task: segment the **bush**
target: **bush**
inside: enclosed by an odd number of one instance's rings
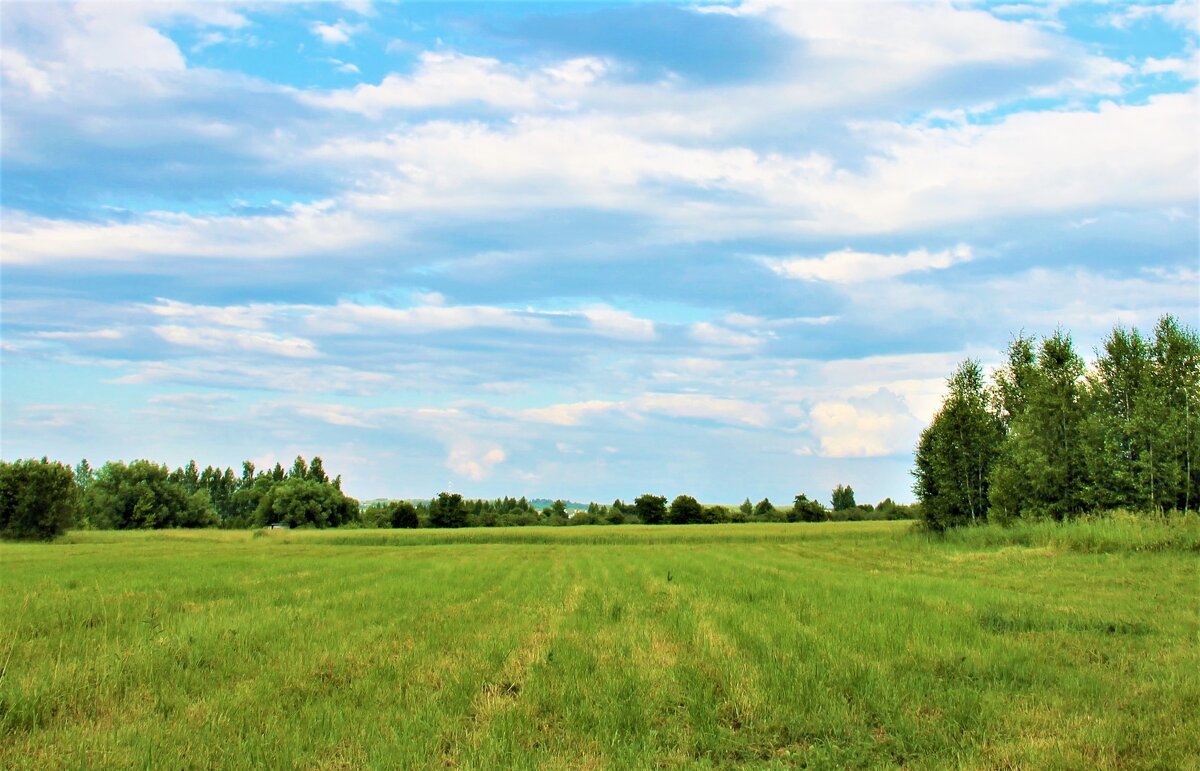
[[[670,505],[668,513],[669,521],[673,524],[692,524],[704,522],[704,513],[703,508],[695,498],[687,495],[680,495],[674,499]]]
[[[12,540],[51,540],[63,534],[76,520],[79,508],[78,495],[73,473],[69,467],[43,458],[39,460],[20,460],[12,463],[0,461],[0,538]]]
[[[413,529],[418,527],[419,523],[418,514],[414,505],[407,501],[397,501],[390,504],[391,527],[396,528]]]
[[[794,500],[794,504],[789,517],[789,521],[812,522],[822,522],[827,520],[829,516],[825,508],[819,501],[808,499],[805,494],[797,494]]]
[[[662,524],[666,519],[667,510],[665,497],[648,494],[643,494],[634,500],[634,513],[643,524]]]
[[[358,517],[358,502],[346,496],[334,486],[307,479],[290,478],[273,486],[260,502],[255,516],[259,526],[282,523],[292,527],[335,527],[356,521]]]

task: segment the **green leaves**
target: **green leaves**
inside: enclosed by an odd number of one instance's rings
[[[1033,338],[1020,336],[1010,345],[1007,363],[995,373],[993,387],[987,388],[978,362],[965,361],[948,381],[949,393],[941,409],[921,436],[915,457],[914,489],[924,506],[926,523],[934,529],[987,519],[1006,522],[1018,517],[1066,520],[1086,511],[1121,507],[1144,511],[1193,508],[1200,475],[1194,464],[1200,449],[1200,337],[1168,315],[1157,323],[1152,341],[1119,326],[1110,333],[1090,370],[1075,351],[1070,335],[1060,329],[1035,347]]]
[[[976,360],[966,360],[948,380],[949,394],[941,409],[922,434],[918,444],[914,474],[916,481],[914,489],[922,503],[926,523],[935,530],[966,523],[973,523],[986,520],[992,465],[996,462],[1003,439],[1003,421],[989,409],[991,395],[986,391],[981,366]],[[1012,390],[1009,405],[1023,404],[1025,397],[1023,390]]]
[[[53,540],[73,524],[78,515],[79,496],[72,471],[68,466],[44,459],[38,460],[19,460],[13,463],[0,461],[0,538],[12,540]]]

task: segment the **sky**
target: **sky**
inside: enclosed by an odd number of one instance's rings
[[[605,501],[651,493],[728,503],[765,497],[785,505],[799,492],[825,501],[836,484],[851,484],[860,502],[911,501],[912,451],[957,363],[969,357],[993,367],[1014,335],[1069,330],[1086,359],[1115,323],[1147,329],[1166,312],[1196,327],[1200,305],[1198,4],[741,2],[737,4],[21,3],[0,3],[0,456],[78,459],[268,466],[318,454],[356,498],[507,495]]]

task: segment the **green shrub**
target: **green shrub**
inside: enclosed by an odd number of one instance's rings
[[[76,520],[79,509],[78,494],[73,472],[68,466],[42,458],[41,460],[19,460],[15,462],[0,462],[0,538],[11,540],[51,540],[63,534]]]

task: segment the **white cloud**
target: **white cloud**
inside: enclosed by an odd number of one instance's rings
[[[1195,0],[1176,0],[1170,3],[1127,3],[1118,5],[1118,9],[1108,16],[1108,21],[1113,27],[1124,30],[1150,19],[1158,18],[1174,26],[1195,32],[1200,33],[1200,12],[1197,8]]]
[[[236,343],[226,345],[217,341],[206,341],[206,345],[199,348],[221,354],[210,358],[191,356],[184,361],[96,362],[100,366],[119,366],[130,371],[106,382],[131,385],[179,384],[236,390],[270,390],[309,394],[346,394],[355,395],[374,394],[389,386],[399,385],[395,378],[386,374],[343,365],[321,364],[319,359],[308,359],[301,365],[287,363],[287,357],[278,361],[264,360],[258,356],[248,363],[230,354],[250,351],[237,347]]]
[[[450,448],[445,464],[453,472],[473,481],[480,481],[490,475],[494,467],[504,462],[508,456],[499,446],[479,446],[470,440],[461,442]]]
[[[1,261],[8,265],[47,264],[58,261],[97,261],[114,262],[186,257],[234,259],[277,258],[324,255],[380,239],[383,233],[378,227],[328,201],[309,204],[293,204],[284,214],[256,216],[196,215],[158,211],[142,215],[130,222],[91,222],[40,217],[16,212],[6,212],[3,224],[5,247]]]
[[[51,72],[39,67],[18,50],[6,48],[0,51],[0,69],[5,85],[21,89],[37,97],[46,97],[54,91],[58,79]]]
[[[1135,72],[1134,68],[1125,63],[1099,56],[1081,57],[1078,71],[1054,83],[1032,87],[1029,92],[1034,98],[1051,98],[1067,95],[1093,95],[1118,96],[1124,93],[1125,89],[1124,81]]]
[[[648,393],[631,400],[628,405],[637,412],[665,415],[670,417],[693,418],[745,425],[762,428],[769,423],[768,411],[761,405],[737,399],[700,394],[658,393]]]
[[[373,424],[365,421],[358,410],[343,405],[329,404],[302,404],[294,407],[297,414],[303,417],[314,418],[335,426],[362,428],[374,428]]]
[[[117,340],[123,338],[123,333],[117,329],[108,328],[99,330],[77,331],[48,331],[31,333],[30,336],[39,339],[67,341],[112,340]]]
[[[164,298],[156,298],[155,304],[142,306],[152,314],[171,319],[178,319],[193,323],[214,324],[242,329],[255,330],[263,329],[269,321],[285,313],[292,307],[261,303],[235,306],[208,306],[185,303]]]
[[[349,90],[306,93],[301,97],[313,105],[376,116],[390,109],[421,108],[475,102],[517,111],[568,105],[580,90],[603,76],[606,69],[604,62],[593,58],[574,59],[531,72],[523,72],[492,58],[472,56],[451,52],[424,51],[416,69],[411,75],[389,74],[378,85],[361,84]]]
[[[335,58],[330,58],[328,61],[333,64],[335,69],[339,72],[350,74],[359,74],[360,70],[355,64],[346,62]]]
[[[1102,104],[1098,109],[1014,113],[995,123],[937,127],[891,123],[862,124],[856,130],[871,149],[860,169],[844,169],[820,154],[762,155],[746,147],[708,148],[645,140],[590,118],[520,118],[505,126],[433,121],[378,140],[336,139],[312,152],[313,160],[336,164],[371,164],[371,184],[348,197],[346,206],[366,212],[446,210],[484,212],[539,206],[588,206],[631,210],[657,218],[659,237],[668,241],[778,234],[864,235],[925,230],[950,224],[1105,207],[1134,207],[1194,201],[1194,169],[1199,163],[1194,126],[1199,122],[1195,94],[1166,94],[1139,105]],[[731,194],[721,203],[711,200],[717,192]]]
[[[373,17],[377,15],[376,11],[371,0],[340,0],[339,5],[344,8],[362,16]]]
[[[883,456],[909,452],[923,424],[909,412],[903,399],[889,390],[881,388],[869,396],[842,400],[821,402],[814,405],[811,411],[812,432],[818,438],[821,456],[837,458]]]
[[[762,345],[763,341],[759,336],[735,331],[718,326],[708,322],[698,322],[691,325],[690,330],[691,338],[705,345],[730,348],[753,349]]]
[[[578,313],[589,321],[592,329],[603,336],[634,341],[650,341],[656,338],[655,326],[652,321],[638,317],[631,313],[605,306],[581,309]]]
[[[764,259],[764,263],[776,273],[787,278],[848,284],[885,280],[913,272],[947,268],[973,258],[971,248],[963,243],[953,248],[932,252],[923,248],[906,253],[885,255],[847,250],[829,253],[819,258],[800,258]]]
[[[365,30],[365,25],[349,23],[340,19],[332,24],[321,22],[313,22],[310,26],[311,33],[327,46],[335,46],[349,43],[353,36]]]
[[[2,66],[5,81],[44,98],[56,90],[70,88],[79,76],[94,73],[176,73],[185,70],[186,61],[178,46],[154,25],[169,22],[187,22],[202,29],[213,27],[225,30],[237,30],[249,25],[248,19],[240,13],[213,3],[130,3],[77,3],[73,4],[15,3],[5,5],[5,45]],[[210,45],[223,35],[218,30],[201,33],[201,41]]]
[[[618,402],[597,400],[583,402],[556,404],[538,408],[531,408],[520,411],[515,415],[524,420],[559,426],[573,426],[580,425],[587,417],[610,412],[621,409],[622,405]]]
[[[1139,72],[1146,75],[1176,74],[1188,80],[1197,80],[1200,76],[1200,51],[1194,51],[1190,60],[1179,57],[1169,57],[1161,58],[1149,57],[1145,59],[1139,68]]]
[[[333,306],[312,309],[307,318],[307,324],[314,329],[329,329],[344,334],[355,332],[379,332],[384,331],[411,334],[485,328],[534,331],[550,329],[550,318],[491,306],[446,306],[428,305],[402,309],[383,306],[343,302]]]
[[[1195,169],[1198,163],[1197,114],[1196,94],[1155,95],[1144,105],[1103,104],[1096,110],[1015,113],[996,124],[939,129],[892,126],[893,137],[881,142],[867,172],[858,175],[842,174],[820,191],[828,196],[830,212],[843,221],[856,222],[860,232],[928,228],[943,224],[1025,214],[1071,211],[1089,207],[1158,205],[1195,200]]]
[[[317,355],[317,349],[312,341],[297,337],[286,337],[264,332],[255,332],[217,327],[162,325],[151,330],[164,340],[175,345],[221,352],[231,349],[259,353],[263,353],[292,358],[309,358]]]
[[[623,401],[592,400],[581,402],[556,404],[509,413],[521,420],[560,426],[578,426],[597,416],[615,413],[636,417],[655,415],[677,418],[699,419],[755,427],[765,427],[769,421],[767,408],[744,400],[701,394],[648,392]]]

